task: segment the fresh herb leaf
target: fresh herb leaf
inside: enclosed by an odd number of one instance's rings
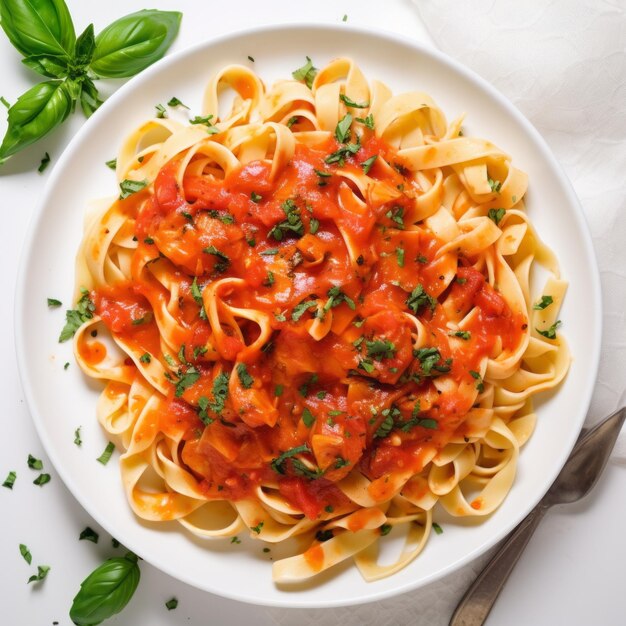
[[[392,525],[390,524],[384,524],[380,526],[380,534],[381,536],[385,536],[390,533],[392,529]]]
[[[123,610],[130,600],[136,589],[140,579],[140,572],[136,555],[129,553],[124,557],[117,557],[109,559],[96,568],[82,583],[79,591],[73,601],[69,615],[74,624],[78,626],[92,626],[98,624]]]
[[[326,529],[324,530],[318,530],[315,535],[315,539],[321,543],[325,542],[333,538],[334,534],[332,529]]]
[[[426,292],[422,284],[419,283],[412,291],[406,301],[407,306],[416,316],[421,308],[426,306],[430,307],[431,311],[434,311],[437,304],[437,300]]]
[[[352,115],[348,112],[338,123],[335,129],[335,136],[338,142],[343,143],[347,143],[350,138],[350,129],[353,119]]]
[[[139,360],[143,363],[145,364],[149,364],[151,361],[151,355],[147,352],[146,352],[142,354]]]
[[[229,267],[230,263],[230,258],[224,253],[218,250],[215,246],[211,245],[204,248],[202,252],[218,257],[214,267],[215,271],[222,273]]]
[[[19,544],[19,550],[21,555],[24,559],[29,565],[32,563],[32,557],[31,553],[28,548],[25,544]]]
[[[82,324],[93,318],[93,313],[95,310],[95,305],[90,298],[89,292],[84,287],[81,291],[81,296],[77,303],[77,308],[74,310],[66,310],[66,323],[59,337],[59,342],[63,342],[71,338]]]
[[[292,75],[295,80],[306,82],[305,83],[310,90],[313,82],[318,70],[314,67],[312,62],[310,58],[306,55],[306,62],[303,66],[292,72]]]
[[[0,103],[1,103],[8,109],[9,109],[11,105],[10,104],[3,96],[0,96]]]
[[[272,271],[268,271],[266,279],[263,281],[263,285],[269,287],[273,286],[275,282],[275,277]]]
[[[472,334],[468,331],[454,331],[449,333],[448,332],[449,336],[457,337],[464,340],[470,340]]]
[[[370,103],[368,102],[358,103],[353,100],[344,94],[340,94],[339,98],[347,107],[354,108],[365,108],[369,107]]]
[[[488,178],[488,183],[493,193],[494,192],[499,193],[502,186],[502,182]]]
[[[39,459],[35,458],[33,455],[29,454],[28,456],[27,463],[29,468],[37,470],[41,470],[43,467],[43,462]]]
[[[174,597],[164,603],[169,612],[170,611],[176,609],[178,606],[178,602],[177,598]]]
[[[380,339],[375,339],[373,340],[368,340],[364,343],[366,344],[367,356],[375,360],[380,361],[384,359],[390,359],[395,356],[396,350],[394,343],[387,339],[382,340]]]
[[[507,212],[504,208],[500,208],[496,209],[492,208],[488,212],[488,218],[492,220],[498,226],[500,222]]]
[[[117,166],[117,159],[115,158],[105,162],[105,164],[109,169],[116,170]]]
[[[149,184],[147,180],[137,181],[126,179],[119,184],[120,192],[119,199],[125,199],[134,194],[144,189]]]
[[[207,132],[210,134],[218,134],[220,131],[216,126],[212,124],[211,120],[213,119],[213,115],[206,116],[196,116],[190,120],[190,124],[195,125],[203,125],[207,126]]]
[[[366,116],[366,118],[355,118],[355,121],[359,122],[363,124],[368,128],[372,130],[374,130],[375,126],[374,118],[372,114],[371,113]]]
[[[9,489],[13,489],[13,488],[17,475],[15,471],[10,471],[7,476],[7,477],[1,486],[5,487]]]
[[[387,218],[394,222],[397,228],[401,230],[405,229],[404,220],[404,207],[398,205],[393,207],[389,210],[385,214]]]
[[[163,105],[161,104],[157,104],[156,106],[155,104],[156,113],[156,117],[159,119],[163,119],[168,117],[167,111]]]
[[[181,106],[189,110],[189,107],[176,97],[172,97],[167,103],[168,106],[173,107]]]
[[[213,401],[208,404],[209,408],[218,415],[220,415],[224,409],[228,393],[229,376],[224,373],[220,373],[213,381],[212,389]]]
[[[191,294],[194,299],[195,303],[200,307],[200,311],[199,315],[201,319],[206,320],[207,318],[206,310],[205,310],[202,297],[202,291],[199,286],[197,281],[197,277],[194,276],[194,279],[191,286]]]
[[[180,397],[184,394],[185,390],[197,382],[200,377],[200,372],[192,365],[187,367],[185,371],[179,370],[178,375],[178,379],[175,384],[175,397]]]
[[[294,322],[298,321],[306,311],[307,309],[312,308],[317,306],[317,301],[313,300],[309,300],[300,303],[293,308],[291,315],[291,317]]]
[[[38,168],[38,172],[41,173],[45,171],[45,170],[48,166],[51,160],[48,151],[47,153],[46,151],[44,156],[41,160],[40,164]]]
[[[405,252],[404,248],[400,247],[396,247],[395,251],[396,255],[396,260],[399,267],[404,267],[405,261]]]
[[[378,156],[379,155],[374,155],[367,159],[368,160],[363,161],[361,165],[365,174],[368,174],[375,161],[377,160]]]
[[[374,438],[384,438],[388,436],[394,426],[394,420],[393,416],[390,411],[386,416],[384,420],[377,429],[374,434]]]
[[[546,330],[542,330],[536,329],[539,334],[549,339],[556,339],[556,331],[558,327],[562,324],[561,320],[558,320],[553,324]]]
[[[306,427],[311,427],[315,421],[315,417],[307,407],[306,406],[303,410],[302,415],[302,420]]]
[[[292,448],[284,452],[278,457],[273,459],[270,464],[271,469],[276,472],[280,474],[285,474],[284,465],[286,460],[300,454],[306,453],[310,453],[311,451],[307,444],[304,444],[299,446]]]
[[[113,453],[115,446],[112,442],[108,442],[106,447],[102,454],[96,460],[103,465],[106,465],[109,461]]]
[[[59,307],[62,306],[62,302],[59,300],[52,298],[47,298],[47,303],[48,307],[53,308]]]
[[[434,522],[432,524],[433,531],[434,529],[435,534],[440,535],[443,533],[443,529],[442,528],[438,523]]]
[[[267,249],[259,253],[260,255],[267,256],[273,256],[278,254],[279,250],[278,248],[270,248],[272,249]]]
[[[92,529],[92,528],[88,526],[82,531],[79,536],[79,540],[85,540],[97,544],[99,540],[99,534]]]
[[[375,371],[375,367],[371,360],[367,359],[361,359],[358,364],[358,368],[362,369],[368,373],[370,374],[374,372]]]
[[[250,528],[254,533],[259,534],[260,534],[265,522],[261,521],[255,526]]]
[[[550,295],[542,295],[541,297],[541,301],[533,305],[533,309],[536,310],[543,310],[553,303],[553,297]]]
[[[442,373],[450,372],[452,360],[447,358],[442,364],[439,364],[441,360],[441,355],[438,349],[433,347],[427,347],[414,350],[414,356],[420,361],[421,375],[426,376],[436,376]]]
[[[38,573],[32,576],[28,579],[28,583],[35,582],[39,582],[45,579],[51,569],[50,566],[44,565],[38,565]]]
[[[343,292],[339,286],[334,286],[327,291],[328,299],[323,308],[324,313],[331,309],[336,307],[345,302],[345,303],[352,311],[356,310],[356,306],[353,300]]]
[[[336,151],[327,156],[324,161],[327,164],[337,164],[342,168],[345,164],[345,159],[352,155],[354,155],[361,149],[361,145],[358,141],[357,143],[350,143],[343,145]]]
[[[80,432],[82,427],[79,426],[79,427],[75,429],[74,436],[74,444],[80,447],[82,444],[81,434]]]
[[[241,544],[241,540],[236,536],[235,536],[231,538],[231,544]]]
[[[256,193],[253,190],[250,195],[251,200],[255,203],[259,203],[262,199],[262,197],[261,195]]]
[[[324,472],[318,468],[313,470],[308,467],[301,461],[297,458],[292,458],[291,461],[293,470],[296,475],[302,476],[311,480],[315,480],[323,476]]]
[[[41,473],[33,482],[33,484],[40,486],[42,486],[50,482],[51,478],[50,474],[46,473]]]
[[[290,117],[286,124],[287,127],[290,128],[298,121],[298,116],[293,116],[291,117]]]
[[[307,397],[309,391],[309,387],[315,384],[318,380],[318,375],[314,372],[307,380],[307,381],[302,384],[298,389],[299,392],[302,397]]]
[[[476,386],[476,388],[481,394],[484,390],[484,385],[483,380],[479,372],[472,370],[468,371],[472,377],[477,381]]]
[[[320,223],[318,222],[320,221],[315,218],[311,218],[309,222],[309,228],[310,234],[314,235],[318,232]]]
[[[294,234],[300,236],[304,236],[304,227],[301,218],[299,209],[293,200],[289,199],[282,203],[281,207],[286,216],[287,219],[273,226],[269,232],[267,237],[273,237],[276,241],[280,241],[288,234]]]
[[[282,396],[284,388],[285,387],[281,384],[277,384],[275,387],[274,391],[274,395],[275,397],[279,397]]]
[[[239,363],[236,367],[236,371],[240,382],[242,386],[246,389],[251,388],[254,383],[254,378],[248,373],[247,367],[245,363]]]

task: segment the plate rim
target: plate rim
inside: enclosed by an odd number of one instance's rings
[[[278,598],[251,599],[239,593],[218,591],[171,568],[165,558],[143,557],[158,570],[196,588],[233,600],[250,604],[286,608],[326,608],[367,604],[424,587],[447,576],[486,552],[520,523],[545,494],[565,463],[574,446],[590,406],[599,367],[603,326],[603,309],[599,268],[591,234],[586,216],[569,178],[541,134],[511,101],[479,74],[430,44],[417,41],[398,33],[370,27],[318,22],[298,23],[282,22],[235,30],[199,42],[169,54],[119,87],[81,127],[67,144],[43,189],[29,221],[19,260],[14,303],[14,326],[16,355],[20,382],[28,410],[40,440],[57,473],[76,501],[90,516],[108,532],[121,538],[123,544],[133,551],[133,542],[123,542],[125,532],[114,534],[107,521],[103,522],[97,510],[77,497],[77,488],[72,475],[65,467],[52,442],[46,435],[45,421],[34,397],[34,384],[29,375],[25,344],[27,269],[32,255],[39,223],[44,215],[46,206],[66,163],[74,153],[73,145],[78,144],[91,128],[137,84],[150,81],[161,72],[206,48],[253,36],[297,30],[342,33],[348,30],[355,35],[412,48],[416,53],[428,57],[462,75],[510,113],[558,174],[560,187],[567,198],[570,216],[575,218],[577,231],[584,243],[586,257],[592,262],[589,271],[591,282],[591,316],[596,319],[591,332],[595,350],[587,362],[587,384],[580,396],[581,400],[576,427],[572,429],[569,441],[561,449],[554,474],[520,510],[517,521],[506,523],[487,541],[446,566],[421,578],[387,590],[373,591],[362,597],[306,601],[287,594]]]

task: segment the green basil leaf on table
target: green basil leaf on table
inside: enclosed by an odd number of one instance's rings
[[[99,33],[96,39],[96,48],[89,68],[98,76],[112,78],[121,78],[133,76],[161,58],[165,53],[177,35],[182,14],[178,12],[172,12],[152,10],[143,10],[118,19]]]
[[[68,74],[67,60],[57,56],[39,55],[32,55],[22,59],[22,63],[34,71],[44,76],[51,78],[62,78]]]
[[[35,86],[22,95],[8,111],[8,128],[0,149],[0,163],[10,156],[41,138],[63,122],[72,110],[72,96],[67,82],[57,81],[45,81]]]
[[[89,24],[83,33],[78,37],[76,41],[74,61],[74,65],[81,67],[87,66],[91,62],[95,49],[95,37],[93,24]]]
[[[94,570],[82,583],[79,591],[74,599],[69,615],[74,624],[78,626],[94,626],[122,611],[131,599],[136,589],[140,579],[140,571],[136,555],[129,553],[124,557],[110,558]]]
[[[23,56],[40,55],[60,56],[70,58],[74,52],[75,36],[73,21],[64,0],[0,0],[0,24],[13,45]]]

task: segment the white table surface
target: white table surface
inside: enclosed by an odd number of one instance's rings
[[[67,612],[82,580],[103,559],[112,554],[110,539],[87,514],[59,480],[45,455],[26,408],[19,382],[13,346],[13,308],[15,281],[22,245],[32,212],[55,160],[85,119],[78,112],[61,130],[0,168],[0,206],[3,240],[0,250],[0,292],[6,293],[0,312],[0,343],[4,348],[0,395],[6,399],[0,420],[0,482],[13,469],[19,474],[13,491],[0,487],[0,625],[17,626],[71,625]],[[582,502],[552,511],[539,528],[487,622],[492,625],[626,624],[624,585],[626,506],[626,469],[617,461],[611,461],[597,489]],[[431,625],[446,624],[462,592],[485,561],[486,556],[446,579],[447,586],[436,585],[389,601],[346,609],[312,610],[269,609],[228,601],[185,585],[142,562],[142,579],[137,592],[124,613],[106,623],[138,626],[193,625],[242,625],[254,623],[258,626],[324,624]],[[295,22],[341,23],[345,13],[349,23],[396,32],[423,42],[429,40],[414,5],[407,0],[341,0],[310,3],[279,0],[202,3],[185,0],[109,0],[95,3],[67,0],[78,32],[93,21],[97,31],[116,17],[146,7],[181,10],[184,15],[180,33],[171,51],[179,50],[203,38],[261,24]],[[0,94],[12,102],[38,78],[20,65],[18,55],[0,33]],[[25,464],[29,453],[42,459],[53,480],[42,488],[31,484],[36,474]],[[46,580],[38,586],[25,584],[36,565],[46,563],[52,568]],[[98,545],[78,540],[79,533],[87,524],[101,533]],[[52,165],[42,176],[35,170],[45,150],[51,153]],[[18,544],[27,543],[34,557],[30,568],[20,556]],[[177,610],[168,612],[163,603],[174,595],[180,600]],[[436,605],[436,619],[423,619],[425,614],[432,616]]]

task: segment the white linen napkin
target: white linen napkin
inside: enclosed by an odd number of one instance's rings
[[[596,249],[602,280],[604,316],[604,331],[599,375],[586,425],[592,425],[626,401],[626,118],[624,111],[626,102],[626,3],[607,0],[474,0],[469,4],[452,0],[412,0],[433,40],[439,48],[483,76],[519,107],[547,141],[572,182],[585,211]],[[490,556],[485,555],[455,573],[422,589],[388,600],[356,607],[319,610],[268,609],[267,613],[279,625],[320,626],[360,626],[367,624],[390,626],[409,624],[434,626],[447,624],[456,603]],[[612,461],[626,465],[626,435],[624,431],[613,453]]]

